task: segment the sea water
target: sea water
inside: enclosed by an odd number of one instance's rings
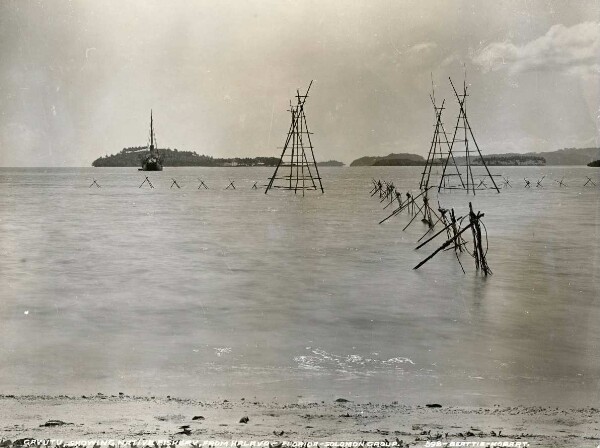
[[[378,225],[393,209],[370,195],[372,178],[393,181],[399,190],[417,193],[421,167],[321,168],[325,193],[308,192],[304,197],[284,190],[263,194],[270,168],[167,168],[161,173],[140,173],[134,168],[0,169],[0,394],[140,394],[208,399],[251,397],[297,401],[319,401],[342,397],[357,401],[437,402],[452,405],[514,403],[571,406],[598,404],[600,393],[600,187],[583,186],[588,175],[600,186],[598,171],[585,167],[493,167],[493,172],[509,177],[512,187],[468,195],[463,190],[430,195],[433,206],[454,207],[460,217],[468,212],[468,202],[483,213],[489,243],[488,262],[493,274],[487,278],[476,272],[473,260],[463,255],[464,274],[452,251],[442,252],[418,270],[412,268],[444,242],[441,236],[417,251],[417,241],[428,229],[418,218],[403,232],[411,217],[404,213]],[[155,188],[141,184],[147,174]],[[524,188],[524,177],[532,181],[532,188]],[[201,178],[210,189],[197,189]],[[182,188],[170,188],[174,177]],[[545,175],[542,189],[535,181]],[[554,182],[564,177],[565,188]],[[225,189],[233,179],[236,189]]]

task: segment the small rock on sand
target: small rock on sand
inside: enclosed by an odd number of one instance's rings
[[[435,403],[433,404],[426,404],[426,407],[431,408],[439,408],[443,407],[439,404]]]
[[[334,401],[340,403],[346,403],[351,401],[343,398],[339,398]]]
[[[245,424],[249,422],[249,418],[246,416],[245,416],[240,419],[239,423],[241,423]]]
[[[198,420],[202,420],[206,419],[202,416],[198,415],[199,416],[195,416],[191,419],[194,421]]]
[[[65,422],[60,420],[48,420],[47,422],[39,426],[42,427],[53,427],[66,425],[69,424]]]

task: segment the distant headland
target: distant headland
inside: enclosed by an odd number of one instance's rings
[[[401,153],[395,154],[393,153],[386,156],[365,156],[355,160],[350,165],[351,167],[362,166],[384,166],[425,165],[425,159],[420,155],[405,153]]]
[[[345,164],[342,162],[334,160],[328,160],[330,161],[318,162],[317,164],[318,166],[333,167],[343,167]]]
[[[169,167],[199,166],[204,167],[275,167],[279,162],[279,157],[228,158],[214,158],[210,156],[197,154],[195,151],[180,151],[176,149],[165,148],[167,149],[158,149],[163,159],[163,165]],[[131,147],[125,148],[119,153],[98,158],[92,162],[92,166],[97,167],[139,167],[143,158],[148,154],[148,150],[146,146],[143,147]],[[344,163],[333,160],[318,163],[319,166],[344,166]]]
[[[352,162],[350,166],[425,166],[426,160],[421,156],[413,154],[401,153],[403,154],[389,154],[388,156],[376,157],[362,157]],[[490,155],[482,157],[487,165],[496,166],[545,165],[546,161],[543,157],[534,155],[512,154],[505,154],[501,155]],[[455,157],[456,163],[460,165],[466,163],[465,157]],[[481,161],[478,157],[471,160],[471,165],[480,165]],[[445,163],[445,159],[436,159],[433,164],[442,165]]]
[[[566,148],[560,150],[545,152],[519,154],[513,153],[483,155],[486,164],[492,166],[522,166],[559,165],[586,165],[594,160],[600,159],[600,148]],[[350,165],[351,167],[362,166],[404,166],[425,165],[426,161],[422,156],[408,153],[401,153],[395,154],[393,153],[386,156],[365,156],[355,160]],[[456,157],[457,164],[465,164],[464,157]],[[474,165],[480,164],[480,160],[477,157],[470,162]],[[445,162],[441,159],[437,161],[440,165]]]
[[[232,158],[214,158],[210,156],[200,155],[193,151],[179,151],[176,149],[165,148],[159,150],[163,158],[163,165],[169,167],[197,166],[208,167],[214,167],[259,166],[272,167],[277,166],[280,158],[274,157]],[[92,162],[92,166],[97,167],[139,167],[143,158],[148,154],[147,147],[132,147],[125,148],[120,152],[116,154],[99,158]]]

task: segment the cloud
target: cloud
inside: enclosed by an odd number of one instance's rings
[[[459,56],[455,53],[452,54],[444,58],[440,64],[440,68],[446,67],[458,61],[460,62],[460,60]]]
[[[407,55],[423,55],[428,53],[437,48],[437,44],[434,42],[424,42],[411,46],[406,52]]]
[[[507,70],[512,74],[531,71],[549,71],[583,75],[600,74],[600,23],[592,22],[585,22],[569,27],[560,24],[552,26],[545,35],[523,45],[516,45],[509,41],[491,43],[475,54],[472,61],[481,67],[484,72],[490,71]]]
[[[401,55],[401,65],[415,69],[421,69],[426,68],[430,70],[432,66],[439,57],[440,50],[437,43],[429,41],[430,42],[423,42],[412,45],[405,49],[403,53],[399,53]]]

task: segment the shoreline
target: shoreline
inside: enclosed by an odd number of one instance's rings
[[[600,439],[600,411],[596,408],[571,408],[514,406],[468,407],[428,407],[424,405],[405,405],[397,402],[381,403],[356,403],[342,399],[300,404],[291,402],[259,401],[249,398],[212,401],[201,401],[174,397],[156,398],[147,396],[99,395],[85,397],[38,395],[0,395],[0,438],[4,441],[0,446],[10,446],[15,441],[30,438],[68,441],[105,439],[134,440],[248,440],[277,442],[286,441],[336,442],[347,441],[396,442],[396,446],[426,446],[427,442],[440,442],[443,447],[453,441],[490,442],[528,442],[529,446],[558,447],[598,446]]]

